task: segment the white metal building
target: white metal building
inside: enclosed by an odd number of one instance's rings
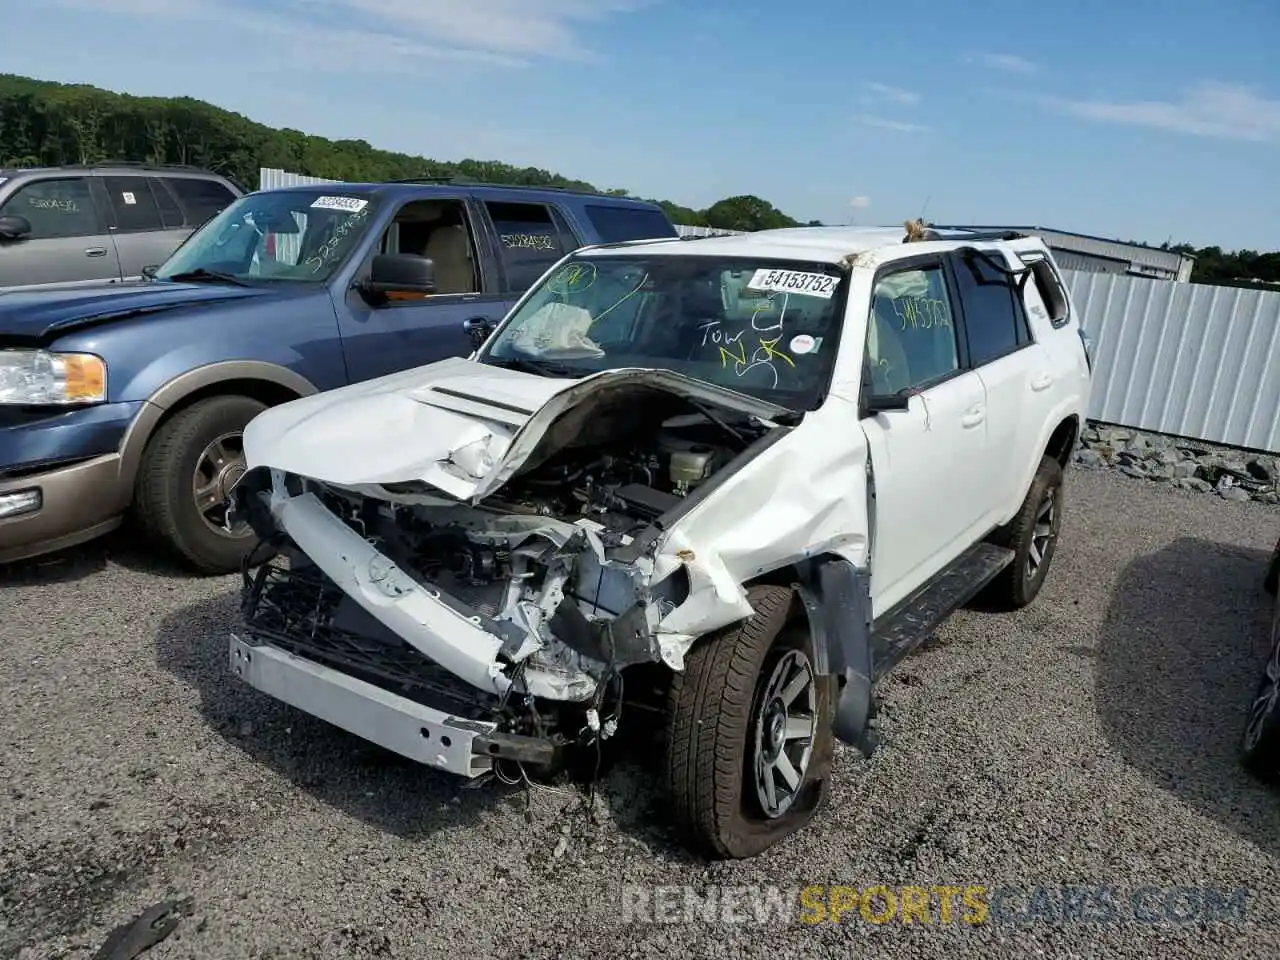
[[[992,225],[929,225],[941,229],[1012,230],[1037,235],[1043,239],[1053,252],[1055,259],[1061,268],[1083,272],[1136,276],[1180,282],[1189,282],[1195,258],[1179,252],[1036,226]]]

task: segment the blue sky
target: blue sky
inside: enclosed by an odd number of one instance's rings
[[[43,0],[6,19],[0,38],[0,70],[142,94],[195,96],[269,123],[446,160],[471,157],[527,164],[699,208],[736,192],[761,195],[797,219],[890,224],[922,214],[937,222],[1027,223],[1127,239],[1280,250],[1280,6],[1273,0],[1111,0],[1065,0],[1043,4],[997,0],[906,0],[881,4],[828,0],[783,4],[751,0],[147,0]]]

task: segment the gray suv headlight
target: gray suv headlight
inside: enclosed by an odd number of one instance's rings
[[[68,405],[105,402],[107,387],[107,371],[105,361],[92,354],[54,352],[28,349],[0,349],[0,404],[27,405]]]

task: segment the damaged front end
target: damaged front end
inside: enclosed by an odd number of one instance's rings
[[[739,410],[715,410],[669,393],[633,384],[609,391],[553,420],[502,484],[464,501],[420,480],[334,483],[266,464],[253,466],[233,492],[232,518],[248,521],[261,540],[246,562],[243,600],[245,631],[231,641],[231,667],[251,684],[314,715],[419,761],[471,777],[506,759],[536,768],[558,767],[570,750],[612,735],[617,726],[624,670],[637,665],[663,663],[677,670],[691,641],[687,616],[670,617],[690,600],[690,576],[683,563],[660,555],[663,534],[734,470],[789,429]],[[721,619],[731,620],[742,601],[734,588]],[[668,620],[685,624],[683,633],[667,629]]]

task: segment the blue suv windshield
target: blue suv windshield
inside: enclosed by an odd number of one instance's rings
[[[339,267],[366,232],[379,203],[375,198],[345,194],[339,184],[325,189],[255,193],[240,198],[205,224],[156,271],[157,280],[196,278],[201,276],[220,277],[241,281],[269,280],[324,282]]]
[[[793,410],[815,410],[828,389],[847,297],[847,273],[831,263],[683,254],[572,256],[545,278],[511,316],[477,360],[484,363],[521,368],[551,376],[583,376],[603,370],[630,367],[663,368],[753,396]]]

